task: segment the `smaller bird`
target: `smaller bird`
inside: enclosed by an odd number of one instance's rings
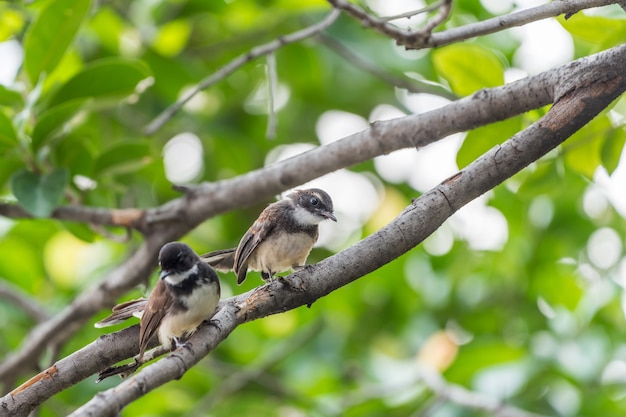
[[[139,354],[136,362],[142,363],[144,354],[151,339],[156,335],[163,346],[168,350],[184,345],[184,340],[193,334],[202,322],[213,316],[220,298],[220,285],[216,272],[207,264],[201,261],[199,257],[188,245],[178,242],[170,242],[162,247],[159,254],[159,262],[161,269],[160,277],[148,299],[139,299],[126,302],[115,306],[111,315],[95,324],[97,328],[109,326],[120,323],[133,316],[140,317]],[[116,368],[111,368],[101,373],[100,380],[106,372]],[[105,377],[121,372],[109,372]]]
[[[234,270],[239,285],[245,280],[248,269],[260,271],[263,281],[271,280],[276,273],[304,267],[307,258],[319,235],[318,224],[327,219],[338,221],[333,213],[333,203],[331,197],[321,189],[313,188],[311,189],[297,190],[289,194],[285,198],[266,207],[241,239],[237,247],[208,253],[201,256],[202,260],[218,270],[223,271]]]

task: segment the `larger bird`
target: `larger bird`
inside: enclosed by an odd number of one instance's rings
[[[323,190],[314,188],[294,191],[284,199],[267,206],[244,235],[236,248],[212,252],[201,256],[204,261],[215,268],[222,271],[234,270],[239,285],[243,282],[249,269],[261,271],[262,280],[271,280],[276,273],[303,267],[309,254],[319,235],[318,224],[326,219],[337,221],[333,213],[333,203],[331,197]]]
[[[193,334],[202,321],[209,319],[215,313],[220,297],[220,285],[216,272],[208,265],[200,260],[197,254],[186,244],[178,242],[170,242],[162,247],[159,254],[159,262],[161,269],[160,277],[147,301],[143,299],[134,300],[115,306],[110,316],[96,323],[95,327],[104,327],[120,323],[130,317],[137,316],[141,317],[139,339],[139,355],[137,362],[141,363],[150,340],[156,335],[166,350],[181,346],[186,338]]]

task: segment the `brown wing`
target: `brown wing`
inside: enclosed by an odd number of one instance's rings
[[[121,323],[129,318],[134,316],[144,310],[148,300],[144,298],[132,300],[117,305],[112,308],[112,314],[100,321],[94,324],[94,327],[99,328],[115,325]]]
[[[160,324],[173,302],[173,296],[168,290],[164,280],[159,280],[155,286],[151,294],[141,319],[140,326],[139,343],[140,349],[139,356],[141,360],[150,340],[157,334],[157,332]]]
[[[234,258],[234,270],[238,278],[238,284],[241,284],[245,279],[248,267],[248,259],[261,242],[271,233],[274,227],[274,222],[270,219],[276,214],[278,202],[270,205],[260,214],[258,218],[242,238],[236,250]]]
[[[230,271],[234,269],[234,259],[236,248],[229,249],[219,250],[204,254],[200,256],[201,260],[209,265],[215,269],[224,272]]]

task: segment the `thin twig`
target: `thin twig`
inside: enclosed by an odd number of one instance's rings
[[[533,413],[514,407],[503,402],[481,393],[471,391],[459,385],[449,383],[435,370],[426,366],[420,366],[420,374],[422,382],[439,397],[462,407],[482,411],[494,417],[546,417],[539,414]]]
[[[348,62],[358,68],[395,87],[404,89],[411,93],[425,93],[439,96],[451,100],[457,100],[459,97],[443,87],[432,84],[411,79],[405,76],[399,76],[385,71],[369,61],[363,58],[334,38],[321,32],[317,37],[321,43],[333,51]]]
[[[405,12],[400,14],[389,16],[385,16],[380,18],[386,21],[391,21],[403,18],[411,18],[417,15],[430,12],[437,9],[442,6],[444,2],[448,1],[450,0],[442,0],[432,4],[420,9],[413,11]]]
[[[275,103],[278,85],[278,80],[276,64],[276,57],[274,52],[267,54],[267,65],[266,70],[268,102],[268,122],[266,130],[266,139],[273,139],[276,137],[277,117],[277,112]]]
[[[50,317],[50,313],[39,302],[28,295],[19,288],[4,280],[0,280],[0,298],[3,298],[9,301],[21,309],[31,318],[36,322],[41,322],[46,320]]]
[[[396,40],[397,44],[402,45],[409,49],[422,49],[445,45],[523,25],[536,21],[564,14],[572,14],[584,9],[620,3],[616,0],[579,0],[555,1],[532,8],[455,28],[435,33],[431,33],[432,22],[426,25],[424,29],[417,31],[403,30],[388,23],[385,19],[373,16],[358,6],[346,0],[326,0],[333,6],[343,10],[348,14],[361,21],[364,26],[372,28]],[[443,17],[444,21],[445,9],[432,20],[436,23]]]
[[[318,23],[296,32],[283,36],[268,43],[254,48],[248,52],[239,56],[214,73],[204,79],[187,91],[185,95],[168,107],[144,128],[145,135],[152,135],[158,130],[170,119],[194,96],[201,91],[224,79],[246,63],[264,55],[270,54],[285,45],[297,42],[311,37],[324,30],[334,22],[340,14],[340,11],[333,9],[323,20]]]
[[[447,19],[449,15],[451,10],[452,0],[443,0],[442,4],[438,12],[424,27],[421,31],[425,34],[430,34],[433,30]]]

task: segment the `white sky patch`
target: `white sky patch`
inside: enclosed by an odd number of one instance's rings
[[[620,237],[616,231],[611,228],[605,227],[597,230],[591,235],[587,243],[587,253],[591,262],[598,268],[607,269],[615,265],[620,258],[622,253],[622,242]]]
[[[501,249],[508,240],[508,224],[506,219],[502,213],[495,208],[486,205],[489,197],[487,195],[483,195],[469,203],[452,216],[449,221],[453,229],[459,237],[467,241],[468,245],[475,250],[489,250],[496,251]]]
[[[519,27],[511,29],[513,34],[520,38],[521,44],[513,58],[513,65],[525,71],[530,74],[536,74],[554,67],[571,61],[574,57],[574,45],[571,35],[557,22],[553,20],[541,20]]]
[[[369,127],[367,120],[357,114],[336,110],[329,110],[320,115],[316,123],[315,131],[321,144],[326,145],[363,130]]]
[[[547,196],[541,195],[534,198],[530,205],[529,210],[529,219],[533,225],[539,228],[544,228],[548,226],[552,220],[554,215],[554,206],[551,199]]]
[[[583,197],[583,209],[586,215],[593,219],[599,219],[605,215],[609,206],[609,202],[605,193],[600,187],[592,183],[585,191]]]
[[[512,68],[507,68],[504,73],[504,78],[506,84],[511,83],[527,77],[528,73],[525,71],[519,68],[511,67]]]
[[[374,158],[374,166],[378,174],[385,180],[395,184],[407,182],[411,178],[412,174],[416,167],[419,160],[418,155],[418,151],[415,149],[404,149]]]
[[[386,104],[382,104],[375,107],[371,112],[369,116],[369,121],[372,122],[378,121],[389,120],[406,116],[404,112],[398,108],[392,105]]]
[[[406,90],[402,89],[396,89],[396,94],[399,100],[414,114],[420,114],[442,107],[450,103],[451,101],[442,97],[425,93],[410,93]]]
[[[600,166],[596,171],[594,177],[594,181],[605,194],[615,209],[622,217],[626,218],[626,192],[624,192],[624,184],[626,184],[626,148],[623,148],[618,166],[610,177],[605,169]]]
[[[462,143],[465,133],[458,133],[449,136],[427,146],[419,149],[416,154],[416,159],[408,182],[411,187],[421,192],[425,192],[436,186],[442,181],[459,171],[456,162],[456,155]]]
[[[423,242],[424,249],[432,256],[442,256],[448,253],[452,249],[454,242],[454,233],[452,227],[447,223],[445,223],[440,227]]]
[[[192,181],[200,176],[203,170],[204,165],[203,158],[203,148],[200,140],[194,133],[186,132],[175,136],[167,142],[164,148],[163,153],[166,178],[173,183],[183,183]]]
[[[0,43],[0,84],[7,86],[11,86],[14,82],[23,60],[23,50],[19,42],[15,40],[11,40]]]
[[[481,3],[486,10],[491,13],[495,15],[501,15],[510,12],[513,8],[514,4],[515,4],[513,0],[481,0]]]

